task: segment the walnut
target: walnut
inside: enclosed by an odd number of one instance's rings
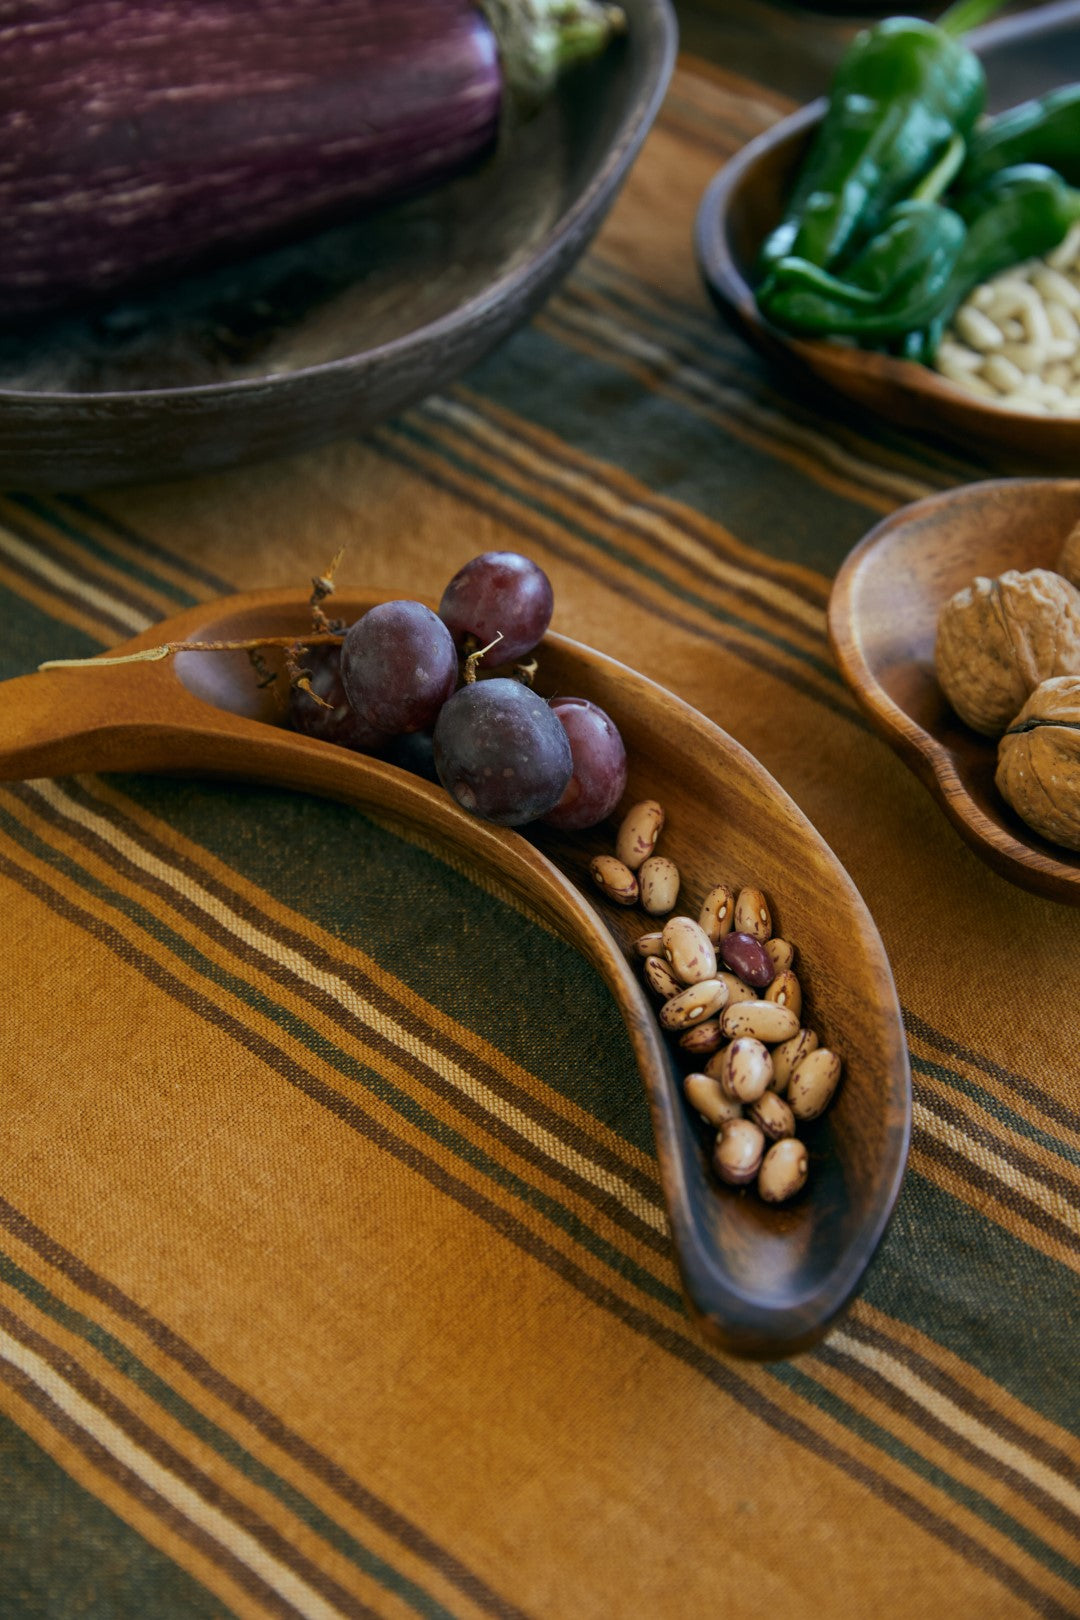
[[[1041,568],[1024,573],[1012,569],[994,580],[980,577],[946,603],[939,616],[935,658],[938,681],[957,714],[975,730],[994,737],[1001,734],[1033,690],[1047,678],[1080,672],[1080,591],[1057,573]]]
[[[1056,571],[1074,585],[1080,588],[1080,522],[1078,522],[1068,534],[1055,565]]]
[[[1073,850],[1080,850],[1080,675],[1065,675],[1043,681],[1028,699],[999,743],[995,784],[1009,804],[1031,826],[1048,840]]]

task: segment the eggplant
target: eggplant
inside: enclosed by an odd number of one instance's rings
[[[152,278],[246,254],[444,180],[491,154],[509,107],[536,104],[563,65],[598,51],[620,27],[622,13],[596,0],[449,0],[0,0],[0,42],[4,87],[0,102],[0,318],[36,316],[111,295]]]

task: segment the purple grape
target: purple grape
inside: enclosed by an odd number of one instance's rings
[[[429,728],[457,682],[457,659],[452,637],[443,622],[427,606],[413,600],[397,600],[376,605],[348,629],[341,650],[341,673],[347,697],[361,720],[385,733],[397,734]]]
[[[293,686],[290,693],[289,724],[293,730],[361,752],[374,752],[387,742],[387,735],[361,720],[348,701],[340,674],[340,647],[333,645],[318,645],[304,651],[300,661],[302,669],[308,674],[312,688],[331,708],[326,708],[302,689]]]
[[[551,584],[543,570],[528,558],[510,551],[491,551],[474,558],[457,572],[446,587],[438,611],[462,651],[468,637],[475,637],[477,649],[488,646],[501,631],[502,639],[480,660],[480,668],[491,668],[510,663],[532,650],[543,637],[551,618],[554,602]]]
[[[494,678],[462,687],[443,706],[434,730],[435,765],[442,785],[464,809],[487,820],[513,826],[537,819],[559,802],[574,767],[567,733],[546,702],[520,682],[506,678]]]
[[[625,788],[627,770],[625,749],[618,730],[608,715],[589,700],[573,697],[558,697],[549,706],[567,732],[573,760],[573,774],[558,804],[543,817],[545,822],[561,830],[580,830],[592,827],[610,815],[619,801]]]

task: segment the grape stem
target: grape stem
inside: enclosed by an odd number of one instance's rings
[[[483,657],[503,639],[503,632],[498,632],[493,640],[486,646],[470,653],[465,661],[463,678],[466,684],[473,684],[477,679],[477,668]]]
[[[316,631],[329,632],[337,628],[328,618],[321,605],[324,599],[332,595],[335,589],[334,577],[344,555],[344,546],[336,552],[324,574],[312,578],[312,591],[309,601],[313,626]]]
[[[38,665],[38,671],[65,668],[92,668],[140,662],[160,661],[173,654],[184,652],[225,651],[248,651],[266,648],[291,648],[315,645],[341,645],[344,639],[344,632],[328,631],[308,634],[302,637],[291,635],[272,636],[229,641],[186,641],[166,643],[124,655],[46,661]]]

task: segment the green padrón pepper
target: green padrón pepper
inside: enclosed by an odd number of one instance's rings
[[[978,57],[941,27],[915,18],[891,17],[857,34],[834,75],[827,109],[798,177],[784,217],[763,245],[759,269],[761,277],[783,258],[793,256],[830,269],[877,232],[892,206],[910,195],[957,135],[966,140],[984,109],[986,80]]]
[[[983,186],[954,199],[952,205],[968,226],[964,243],[937,310],[922,332],[912,331],[902,350],[907,357],[930,363],[944,329],[961,302],[977,286],[1024,260],[1042,257],[1057,247],[1080,217],[1080,192],[1069,185],[1056,171],[1042,165],[1026,164],[999,170]]]
[[[967,226],[958,213],[936,202],[909,200],[896,205],[885,218],[879,231],[850,262],[841,278],[795,256],[781,259],[758,290],[758,305],[771,322],[788,330],[808,335],[848,335],[870,343],[896,338],[931,321],[943,301],[966,240]]]
[[[1072,184],[1080,183],[1080,84],[1060,87],[1040,98],[1024,102],[977,127],[970,139],[959,182],[966,188],[980,185],[1000,169],[1022,163],[1040,163],[1054,169]]]

